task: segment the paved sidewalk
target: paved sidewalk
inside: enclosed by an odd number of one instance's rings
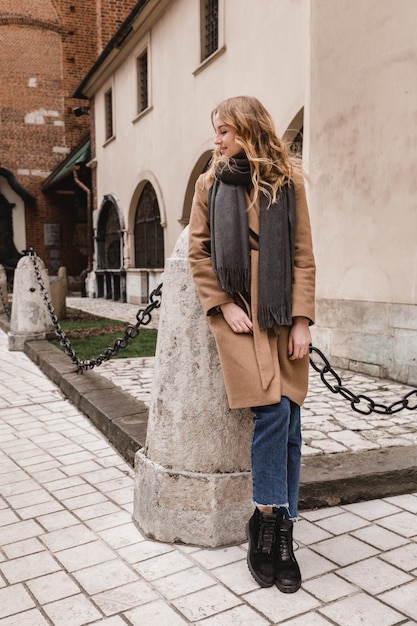
[[[7,351],[7,335],[0,330],[0,625],[24,626],[81,626],[87,624],[158,626],[188,624],[211,626],[254,626],[278,624],[293,626],[417,625],[417,492],[354,504],[303,512],[294,530],[299,547],[297,555],[303,575],[303,588],[294,595],[284,595],[275,588],[260,590],[246,568],[246,545],[215,549],[163,544],[145,539],[132,521],[133,471],[84,415],[65,399],[59,389],[23,353]],[[340,438],[346,432],[360,436],[360,445],[387,445],[387,436],[399,435],[405,452],[415,440],[415,415],[411,412],[396,414],[406,421],[373,423],[371,428],[357,430],[359,416],[347,415],[334,397],[324,396],[321,388],[313,382],[310,403],[304,413],[306,453],[327,454],[323,441],[353,450],[357,442]],[[141,399],[146,401],[153,365],[152,359],[145,361],[148,390]],[[98,368],[101,375],[110,376],[111,361]],[[358,377],[357,384],[370,385],[372,381]],[[395,386],[388,392],[396,395],[399,386]]]

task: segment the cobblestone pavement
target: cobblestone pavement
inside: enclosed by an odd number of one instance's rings
[[[157,543],[144,537],[132,522],[133,471],[88,419],[66,400],[59,390],[23,353],[7,351],[7,335],[0,330],[0,626],[80,626],[88,624],[155,626],[195,624],[201,626],[255,626],[284,624],[288,626],[384,626],[417,624],[417,493],[304,512],[295,526],[295,538],[299,546],[297,554],[303,576],[303,586],[296,594],[284,595],[275,588],[259,589],[246,567],[246,545],[213,549]],[[335,398],[325,396],[313,380],[311,396],[304,412],[305,444],[321,454],[330,451],[316,442],[330,441],[351,450],[355,442],[342,439],[345,431],[375,445],[371,431],[383,433],[377,445],[392,433],[404,440],[405,451],[411,434],[412,412],[405,424],[398,421],[361,430],[353,426],[359,417],[346,413]],[[144,362],[149,393],[153,359]],[[99,374],[109,375],[109,363],[102,365]],[[358,384],[370,384],[370,380],[354,376]],[[388,392],[396,394],[400,389],[396,385]],[[356,425],[371,424],[368,417]],[[129,368],[139,368],[136,358]],[[326,424],[331,426],[332,437],[326,431]]]

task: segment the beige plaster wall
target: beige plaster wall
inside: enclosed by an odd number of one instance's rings
[[[417,344],[417,122],[416,113],[417,91],[417,53],[415,27],[417,20],[417,3],[413,0],[400,0],[394,3],[389,0],[314,0],[311,5],[311,67],[309,95],[306,108],[305,153],[312,182],[309,193],[317,266],[318,324],[314,334],[318,342],[345,366],[417,384],[416,348]]]
[[[313,0],[311,10],[311,80],[307,135],[310,144],[306,151],[313,183],[310,192],[310,206],[314,227],[318,268],[318,298],[324,298],[417,304],[417,161],[417,128],[416,113],[417,91],[417,52],[415,26],[417,22],[417,3],[413,0],[400,0],[393,4],[391,0]]]

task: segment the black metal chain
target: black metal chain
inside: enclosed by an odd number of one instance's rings
[[[36,255],[32,248],[25,252],[30,256],[34,265],[36,280],[40,287],[42,295],[61,345],[64,347],[66,353],[77,367],[77,373],[81,373],[85,370],[92,369],[116,355],[120,349],[125,348],[130,340],[136,337],[140,331],[139,327],[148,325],[151,321],[151,314],[153,310],[161,306],[162,296],[162,282],[150,295],[150,301],[147,307],[139,310],[136,316],[136,325],[129,324],[125,330],[123,338],[116,339],[113,346],[97,357],[89,360],[80,360],[77,356],[59,323],[50,300],[48,291],[43,282]],[[310,364],[316,372],[318,372],[323,383],[332,393],[341,395],[345,400],[349,401],[353,410],[364,415],[369,415],[373,413],[388,415],[396,413],[404,409],[413,410],[417,409],[417,388],[409,392],[402,398],[388,405],[376,402],[371,398],[363,394],[356,394],[343,385],[341,378],[331,366],[329,361],[319,349],[310,344]],[[316,363],[312,357],[312,353],[316,354],[321,360],[321,364]]]
[[[7,296],[7,292],[5,297],[2,289],[0,285],[0,297],[2,304],[4,313],[5,313],[8,320],[10,320],[11,315],[10,313],[10,309],[8,305]]]
[[[417,389],[414,389],[406,394],[401,400],[398,400],[389,405],[378,403],[371,398],[363,394],[355,394],[343,385],[340,377],[331,366],[328,360],[320,350],[310,344],[310,354],[315,353],[320,357],[322,364],[318,364],[310,357],[310,364],[316,372],[318,372],[322,381],[331,392],[336,394],[338,393],[345,399],[350,402],[351,408],[355,411],[364,415],[369,415],[374,412],[378,414],[391,415],[404,409],[413,410],[417,409]],[[326,379],[329,374],[330,380]]]
[[[148,325],[152,320],[151,312],[155,309],[160,307],[162,298],[162,282],[150,295],[150,302],[145,309],[140,309],[136,315],[136,325],[129,324],[126,328],[123,337],[116,339],[112,347],[106,349],[104,353],[92,359],[86,360],[79,359],[70,344],[70,342],[62,328],[55,313],[48,291],[44,284],[38,262],[36,253],[32,248],[25,252],[32,260],[34,267],[36,281],[40,288],[43,299],[48,311],[57,336],[66,353],[77,367],[76,372],[81,373],[86,370],[93,369],[117,354],[119,350],[126,347],[131,339],[135,338],[139,334],[141,325],[144,326]]]

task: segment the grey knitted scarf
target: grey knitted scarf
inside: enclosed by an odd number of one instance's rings
[[[230,160],[230,166],[216,172],[216,177],[209,191],[208,201],[211,236],[211,247],[212,263],[220,288],[232,296],[237,293],[250,294],[250,260],[248,214],[245,198],[245,188],[251,188],[250,164],[246,156],[238,156]],[[278,194],[276,202],[270,205],[264,194],[260,194],[259,272],[258,280],[259,288],[258,322],[261,329],[271,328],[274,324],[290,326],[292,322],[291,309],[294,251],[295,217],[295,201],[294,190],[291,185],[285,185]]]

